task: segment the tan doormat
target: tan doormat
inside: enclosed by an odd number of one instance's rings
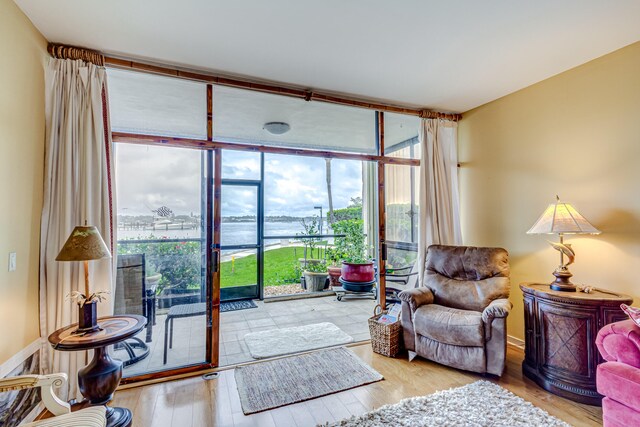
[[[255,359],[261,359],[297,353],[347,344],[355,340],[333,323],[325,322],[315,324],[262,331],[249,333],[243,337],[251,355]]]

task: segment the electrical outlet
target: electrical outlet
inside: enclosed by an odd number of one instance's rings
[[[16,254],[15,252],[11,252],[9,255],[9,267],[8,265],[9,272],[15,271],[16,269]]]

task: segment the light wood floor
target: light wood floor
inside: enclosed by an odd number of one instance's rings
[[[373,353],[368,343],[351,348],[356,354],[385,377],[383,381],[323,397],[244,417],[242,412],[232,369],[222,371],[218,379],[206,381],[199,377],[179,380],[118,391],[112,405],[130,408],[134,415],[134,427],[160,426],[192,427],[213,426],[305,427],[358,415],[387,404],[395,403],[406,397],[426,395],[439,390],[461,386],[485,377],[452,369],[418,358],[410,362],[403,358],[396,359],[388,358]],[[574,426],[597,426],[602,424],[602,413],[600,408],[576,403],[548,393],[521,375],[521,363],[524,356],[521,350],[509,347],[506,373],[500,378],[485,378],[497,383],[535,405]]]

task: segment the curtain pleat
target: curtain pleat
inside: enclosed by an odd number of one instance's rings
[[[366,243],[369,249],[369,255],[373,258],[377,258],[378,242],[378,215],[377,217],[378,203],[377,194],[378,190],[377,169],[377,164],[373,162],[362,162],[363,193],[363,209],[364,231],[367,236]]]
[[[113,163],[110,136],[105,118],[106,74],[104,68],[78,60],[51,59],[45,70],[46,94],[46,142],[44,203],[41,224],[40,289],[40,325],[42,337],[46,338],[57,329],[78,321],[78,307],[67,298],[72,290],[84,291],[84,276],[81,262],[58,262],[54,260],[75,225],[95,225],[115,256],[112,237],[113,220],[112,191]],[[49,372],[66,372],[69,376],[69,389],[67,398],[81,398],[77,388],[77,371],[88,363],[87,352],[70,352],[54,351],[45,341],[44,350],[45,370]],[[113,291],[114,265],[113,259],[89,261],[91,292],[102,290]],[[98,304],[99,317],[113,313],[111,304]]]
[[[420,281],[424,275],[426,252],[427,247],[433,244],[456,245],[462,244],[459,207],[459,193],[457,169],[457,122],[440,119],[423,119],[420,129],[419,138],[422,151],[422,158],[420,170],[420,217],[419,252],[418,256]]]

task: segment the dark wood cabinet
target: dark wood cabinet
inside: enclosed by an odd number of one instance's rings
[[[631,304],[632,298],[626,295],[602,290],[597,290],[591,293],[554,291],[546,284],[523,283],[520,287],[524,294],[525,328],[525,359],[523,363],[523,373],[546,390],[575,401],[600,406],[602,397],[596,390],[596,366],[603,361],[595,344],[596,335],[600,328],[606,324],[627,319],[626,315],[620,308],[620,303]]]

